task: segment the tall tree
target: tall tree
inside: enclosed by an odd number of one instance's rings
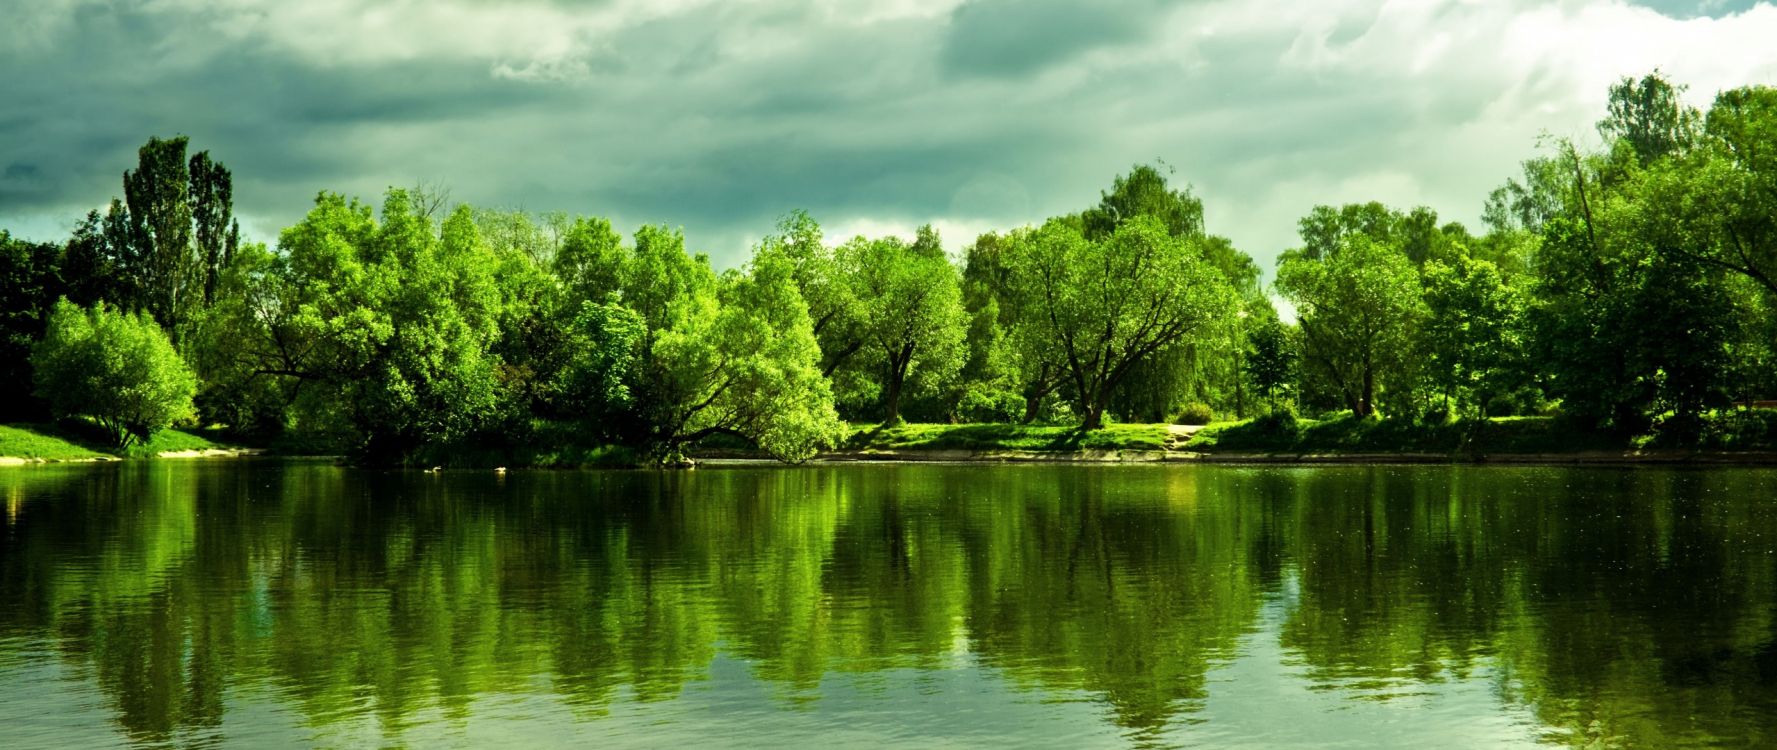
[[[911,377],[919,377],[928,388],[937,386],[955,378],[963,365],[967,318],[963,308],[958,274],[936,242],[936,234],[923,227],[918,240],[910,245],[892,237],[846,247],[855,255],[849,262],[856,275],[852,285],[865,312],[859,328],[873,369],[880,374],[881,396],[885,425],[899,422],[903,396]]]
[[[1173,237],[1158,219],[1144,216],[1125,221],[1101,241],[1091,241],[1067,222],[1053,220],[1016,247],[1011,263],[1013,279],[1028,301],[1019,333],[1056,349],[1065,365],[1075,407],[1085,429],[1101,428],[1112,395],[1138,364],[1234,312],[1235,298],[1226,280],[1204,260],[1194,237]]]
[[[830,378],[866,345],[861,328],[864,312],[855,287],[856,269],[848,264],[860,257],[855,253],[840,253],[824,244],[821,226],[806,211],[794,210],[782,217],[777,224],[777,233],[763,238],[754,255],[779,257],[788,263],[792,276],[807,307],[814,331],[822,352],[822,372]]]
[[[1295,305],[1307,348],[1306,359],[1320,367],[1357,417],[1369,416],[1375,409],[1379,381],[1402,365],[1422,311],[1418,275],[1405,253],[1360,234],[1344,237],[1333,250],[1289,250],[1279,261],[1277,289]]]
[[[32,376],[28,358],[32,344],[44,334],[56,302],[66,292],[60,265],[61,249],[52,244],[32,242],[13,237],[4,230],[0,230],[0,391],[11,395],[0,401],[0,418],[11,420],[39,420],[45,413],[44,404],[30,397]]]
[[[1096,241],[1110,235],[1121,223],[1143,216],[1155,219],[1169,236],[1182,237],[1204,234],[1203,204],[1189,189],[1175,190],[1171,188],[1165,175],[1154,165],[1135,165],[1128,174],[1115,178],[1110,191],[1102,193],[1100,203],[1081,215],[1085,237]]]
[[[1026,310],[1036,301],[1020,295],[1026,290],[1014,283],[1011,266],[1017,245],[1029,241],[1030,229],[1018,229],[1003,235],[992,233],[981,235],[965,252],[962,275],[965,306],[971,316],[968,359],[964,374],[991,389],[993,381],[1003,378],[1022,404],[1018,418],[1027,424],[1039,416],[1043,405],[1065,382],[1065,369],[1058,351],[1047,337],[1019,335],[1018,329],[1034,319]]]
[[[1598,132],[1609,141],[1621,140],[1631,147],[1643,167],[1669,154],[1688,148],[1695,142],[1700,130],[1701,116],[1695,109],[1684,105],[1680,97],[1685,87],[1673,85],[1657,70],[1638,80],[1628,77],[1611,86],[1609,94],[1608,116],[1597,124]]]
[[[1448,401],[1460,398],[1471,401],[1484,417],[1491,401],[1525,382],[1525,301],[1520,291],[1507,285],[1494,264],[1460,258],[1450,265],[1435,261],[1426,267],[1424,279],[1427,314],[1421,334],[1428,373]]]
[[[212,159],[206,150],[192,155],[188,167],[190,184],[189,188],[190,212],[193,221],[194,259],[202,276],[203,306],[207,308],[215,303],[218,282],[224,268],[231,262],[240,242],[238,222],[233,217],[232,194],[232,175],[224,165]]]
[[[171,329],[179,322],[198,279],[192,260],[192,202],[190,198],[190,174],[186,156],[187,138],[181,136],[169,139],[152,138],[138,151],[138,168],[124,172],[123,182],[130,229],[130,249],[126,256],[126,268],[135,277],[141,297],[137,303],[165,327]]]

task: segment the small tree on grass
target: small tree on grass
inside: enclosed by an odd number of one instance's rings
[[[1296,343],[1283,323],[1273,319],[1262,323],[1248,334],[1248,349],[1244,363],[1245,374],[1252,382],[1269,406],[1275,407],[1279,397],[1287,394],[1296,380],[1299,358]]]
[[[62,299],[53,309],[44,338],[34,346],[31,357],[37,394],[48,402],[58,418],[87,417],[110,432],[119,448],[148,440],[154,433],[194,414],[195,376],[174,349],[166,334],[152,319],[140,313],[123,313],[100,303],[88,310]]]

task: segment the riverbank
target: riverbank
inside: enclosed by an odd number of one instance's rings
[[[1025,462],[1126,463],[1192,462],[1236,464],[1482,463],[1505,464],[1706,464],[1777,465],[1777,441],[1772,438],[1772,413],[1753,411],[1711,422],[1696,445],[1680,446],[1577,429],[1551,417],[1517,417],[1432,424],[1337,418],[1322,420],[1273,417],[1200,426],[1120,424],[1086,434],[1067,426],[913,424],[859,429],[840,449],[820,454],[815,460],[825,462]],[[693,455],[705,459],[747,459],[760,457],[742,448],[696,451]]]
[[[45,424],[0,425],[0,466],[51,463],[101,462],[148,458],[202,458],[258,455],[262,450],[226,444],[192,432],[170,429],[156,433],[148,443],[135,445],[121,451],[107,445],[97,436],[80,430]]]
[[[1116,424],[1088,433],[1066,425],[960,424],[911,424],[857,427],[839,448],[815,456],[815,462],[1079,463],[1138,464],[1190,462],[1224,464],[1542,464],[1777,465],[1777,444],[1765,437],[1762,417],[1727,433],[1718,429],[1704,446],[1677,447],[1575,430],[1550,418],[1512,418],[1430,425],[1344,418],[1287,422],[1274,418],[1193,426],[1158,424]],[[265,454],[265,449],[239,446],[187,431],[165,430],[149,442],[122,452],[109,449],[93,436],[56,425],[0,425],[0,465],[142,459],[212,458]],[[459,468],[620,468],[644,465],[643,456],[615,445],[576,449],[566,440],[554,442],[550,449],[453,450],[418,456],[411,466]],[[726,436],[694,447],[689,456],[703,463],[770,463],[772,459],[748,444]],[[303,451],[273,450],[280,455],[305,455]]]

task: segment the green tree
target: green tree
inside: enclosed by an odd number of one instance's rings
[[[822,372],[830,378],[867,344],[862,331],[865,312],[855,287],[857,254],[837,252],[824,244],[820,226],[806,211],[796,210],[787,214],[778,221],[776,234],[764,238],[755,250],[755,256],[779,256],[790,265],[796,285],[806,304],[815,334],[822,350]]]
[[[219,279],[240,245],[239,227],[232,214],[232,173],[221,163],[213,160],[206,150],[192,155],[188,162],[190,211],[193,222],[192,234],[194,258],[202,284],[202,304],[205,309],[215,304]]]
[[[577,218],[567,226],[553,261],[554,271],[570,291],[570,297],[577,300],[602,303],[607,295],[622,288],[624,281],[624,265],[628,257],[620,237],[606,220],[599,218]]]
[[[1251,380],[1259,396],[1274,406],[1279,398],[1287,394],[1296,383],[1300,358],[1299,345],[1293,336],[1291,328],[1274,317],[1262,321],[1252,327],[1248,335],[1248,347],[1243,364],[1246,376]]]
[[[1234,315],[1234,296],[1225,279],[1203,259],[1196,238],[1171,236],[1157,219],[1145,216],[1125,221],[1101,241],[1090,241],[1068,222],[1053,220],[1016,246],[1010,263],[1015,284],[1026,301],[1019,332],[1033,348],[1053,347],[1065,365],[1072,398],[1084,429],[1101,428],[1111,397],[1136,366],[1162,350],[1200,333],[1216,321]]]
[[[635,434],[640,424],[642,404],[638,401],[646,325],[638,314],[612,300],[602,303],[584,302],[571,327],[570,337],[566,343],[567,361],[558,376],[562,381],[556,387],[562,395],[562,407],[582,420],[597,439],[633,443],[640,435]]]
[[[230,308],[235,317],[219,329],[247,331],[235,345],[245,369],[284,381],[300,428],[340,434],[350,448],[376,460],[400,461],[420,447],[463,440],[493,425],[500,402],[496,345],[507,299],[500,285],[502,258],[481,240],[469,208],[459,207],[436,231],[403,190],[388,192],[379,223],[366,205],[324,192],[306,218],[280,235],[280,255],[244,280],[246,301]]]
[[[1243,378],[1236,363],[1242,334],[1238,317],[1216,321],[1209,330],[1161,350],[1134,365],[1113,394],[1110,408],[1128,418],[1155,422],[1167,419],[1185,402],[1200,401],[1242,412]],[[1191,240],[1204,260],[1221,273],[1247,306],[1269,308],[1258,285],[1259,267],[1227,239],[1207,234],[1202,203],[1189,188],[1174,191],[1168,183],[1169,166],[1135,165],[1127,175],[1116,178],[1110,190],[1101,194],[1100,204],[1080,214],[1086,238],[1100,241],[1119,225],[1142,216],[1157,220],[1171,237]]]
[[[1205,234],[1202,202],[1189,189],[1173,190],[1159,168],[1151,165],[1135,165],[1128,174],[1115,178],[1110,191],[1102,193],[1099,205],[1084,212],[1081,216],[1084,234],[1088,239],[1099,240],[1112,234],[1119,225],[1140,216],[1154,218],[1171,237],[1185,237]]]
[[[1356,416],[1367,417],[1375,410],[1379,380],[1395,375],[1402,368],[1423,308],[1419,290],[1419,278],[1407,256],[1364,235],[1343,236],[1333,250],[1294,250],[1286,252],[1279,262],[1277,288],[1284,297],[1295,304],[1305,343],[1305,359],[1320,369]]]
[[[28,359],[31,346],[43,335],[55,303],[65,292],[60,265],[61,250],[56,245],[24,241],[0,229],[0,390],[12,394],[0,407],[0,419],[29,420],[40,418],[44,411],[45,404],[30,397],[32,377]]]
[[[1597,124],[1598,132],[1608,141],[1624,141],[1631,147],[1643,167],[1663,157],[1690,147],[1696,140],[1700,130],[1701,116],[1695,109],[1685,106],[1679,98],[1686,87],[1673,85],[1657,70],[1638,80],[1627,77],[1612,85],[1609,93],[1608,116]]]
[[[880,375],[883,424],[899,423],[903,396],[910,379],[917,377],[928,391],[955,379],[962,366],[968,319],[963,307],[958,273],[936,244],[934,237],[910,245],[893,237],[845,246],[854,255],[848,265],[856,269],[853,287],[865,312],[859,328],[869,353],[866,363]]]
[[[778,256],[756,257],[746,273],[730,272],[718,281],[704,256],[688,257],[676,232],[646,228],[637,234],[636,263],[623,299],[636,304],[640,318],[646,323],[642,383],[652,443],[663,460],[679,460],[684,447],[711,435],[725,433],[746,437],[780,460],[799,461],[835,444],[843,429],[834,410],[830,385],[819,369],[820,354],[806,307],[793,280],[793,266]]]
[[[1507,285],[1492,263],[1458,258],[1453,266],[1434,261],[1426,266],[1424,280],[1427,315],[1420,335],[1431,379],[1448,402],[1460,398],[1469,400],[1486,416],[1488,403],[1522,384],[1524,370],[1525,300],[1519,291]]]
[[[1769,145],[1777,142],[1777,88],[1750,87],[1721,92],[1709,112],[1702,147],[1657,162],[1631,180],[1630,188],[1637,191],[1636,202],[1649,206],[1639,230],[1662,246],[1663,252],[1680,255],[1691,261],[1743,275],[1777,296],[1777,181],[1777,158]]]
[[[190,174],[186,156],[187,138],[177,137],[170,139],[152,138],[138,151],[138,168],[124,172],[123,185],[128,214],[130,245],[124,266],[138,287],[136,303],[169,330],[180,322],[190,293],[197,288],[191,254],[192,215],[190,196]]]
[[[48,401],[58,417],[88,417],[112,434],[119,447],[149,440],[153,434],[195,414],[191,400],[196,389],[196,378],[178,355],[165,333],[151,320],[138,313],[122,313],[101,303],[87,310],[64,300],[57,302],[43,339],[32,349],[31,360],[38,395]]]
[[[83,306],[89,306],[101,300],[111,301],[115,304],[127,303],[130,298],[129,286],[120,269],[120,248],[112,242],[107,215],[93,209],[83,218],[63,247],[61,264],[67,295],[71,301]]]
[[[1055,346],[1047,337],[1019,334],[1020,328],[1036,320],[1028,310],[1037,300],[1021,296],[1027,290],[1014,283],[1011,262],[1017,246],[1030,240],[1031,229],[1018,229],[1003,235],[992,233],[982,235],[965,251],[962,287],[965,306],[971,316],[968,357],[963,376],[979,394],[979,401],[989,403],[996,399],[991,393],[1003,386],[1023,403],[1015,414],[1021,423],[1036,421],[1046,401],[1063,385],[1066,372]]]

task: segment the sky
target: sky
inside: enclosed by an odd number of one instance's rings
[[[1545,134],[1593,142],[1610,82],[1660,68],[1701,108],[1722,88],[1777,83],[1777,9],[1767,0],[1569,0],[1544,4],[1504,0],[1100,0],[1088,4],[1042,0],[395,0],[373,4],[332,0],[30,0],[6,11],[0,30],[0,227],[31,239],[61,240],[83,213],[121,194],[120,176],[148,136],[184,134],[234,170],[236,210],[247,238],[270,243],[326,190],[377,201],[387,187],[431,183],[474,205],[607,216],[626,234],[645,222],[684,228],[688,246],[734,266],[788,209],[811,211],[833,243],[858,233],[907,235],[932,222],[955,252],[984,230],[1013,228],[1084,208],[1133,164],[1162,162],[1203,200],[1209,231],[1230,237],[1269,271],[1279,253],[1296,243],[1295,222],[1314,205],[1377,200],[1476,225],[1486,193],[1517,172]]]

